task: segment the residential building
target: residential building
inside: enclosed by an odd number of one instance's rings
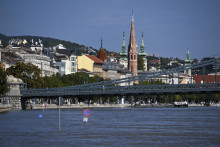
[[[58,68],[58,73],[62,74],[60,75],[65,75],[72,74],[77,72],[77,56],[70,51],[70,50],[62,48],[63,49],[59,49],[57,48],[53,54],[53,57],[56,63],[56,65]]]
[[[102,66],[104,62],[96,57],[92,55],[85,54],[81,56],[78,56],[77,58],[78,70],[82,70],[83,69],[89,71],[87,72],[92,72],[94,76],[95,75],[102,76]]]
[[[22,49],[15,53],[24,59],[24,63],[30,63],[38,67],[41,71],[41,75],[42,77],[46,76],[50,76],[54,74],[56,74],[56,69],[55,67],[51,67],[50,64],[50,57],[48,57],[39,53],[40,52],[36,52],[31,50],[26,49]]]
[[[128,68],[124,68],[122,65],[118,65],[118,64],[113,62],[109,62],[105,61],[102,67],[103,73],[102,72],[102,77],[105,79],[109,79],[113,80],[118,79],[126,78],[131,76],[131,72],[126,69]],[[129,83],[127,82],[123,83],[121,83],[117,85],[124,86],[129,85]],[[133,85],[133,82],[131,82],[130,85]]]
[[[13,52],[6,50],[2,50],[1,53],[1,65],[2,67],[5,71],[12,66],[16,64],[16,62],[24,62],[23,58],[17,55]]]
[[[193,78],[195,82],[195,84],[201,84],[206,83],[204,84],[211,83],[217,83],[215,82],[220,83],[220,75],[216,75],[212,74],[213,75],[203,75],[205,76],[201,75],[193,75]]]
[[[34,41],[32,38],[31,43],[32,43],[30,47],[31,50],[33,51],[40,52],[41,53],[43,49],[43,45],[41,40],[39,38],[39,41],[34,43]]]

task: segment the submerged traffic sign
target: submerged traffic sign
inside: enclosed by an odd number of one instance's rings
[[[85,116],[89,116],[90,114],[90,110],[88,109],[84,109],[83,114]]]

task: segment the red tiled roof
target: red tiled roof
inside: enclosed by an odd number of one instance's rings
[[[92,55],[85,55],[96,63],[98,63],[103,64],[104,62],[96,57]]]
[[[156,59],[154,59],[149,61],[152,63],[160,63],[160,61]]]
[[[215,75],[205,75],[205,83],[215,83]],[[203,81],[203,75],[193,75],[193,79],[194,79],[196,84],[201,84],[201,81]],[[217,75],[217,82],[220,83],[220,75]]]

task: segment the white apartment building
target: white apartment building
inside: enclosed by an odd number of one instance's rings
[[[40,54],[36,54],[35,52],[28,50],[22,50],[24,49],[21,50],[15,53],[20,56],[24,59],[25,64],[26,63],[30,63],[38,67],[41,71],[41,75],[42,77],[46,76],[50,76],[54,74],[56,74],[56,69],[55,67],[51,67],[50,64],[50,57],[48,57],[44,55]]]
[[[56,62],[56,66],[58,67],[58,73],[62,74],[60,75],[65,75],[72,74],[77,72],[77,56],[71,53],[71,51],[67,49],[56,49],[56,51],[53,56]]]

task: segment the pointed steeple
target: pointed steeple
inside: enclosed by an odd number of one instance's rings
[[[142,33],[142,39],[141,44],[140,51],[139,55],[144,56],[146,56],[145,47],[143,37],[143,31]]]
[[[124,31],[123,33],[123,37],[122,48],[120,55],[124,55],[127,56],[126,47],[124,35]]]
[[[133,10],[132,11],[132,23],[134,21],[134,17]]]
[[[192,61],[189,56],[189,50],[187,47],[187,52],[185,62],[184,66],[185,65],[186,66],[190,66]],[[192,73],[191,69],[185,69],[184,72],[184,74],[186,74],[190,76],[191,76],[191,71]]]
[[[101,45],[100,49],[103,48],[102,43],[102,37],[101,39]]]
[[[136,40],[135,34],[134,23],[134,18],[133,9],[132,11],[132,20],[131,25],[130,38],[129,42],[128,51],[129,52],[132,47],[132,50],[137,49]]]
[[[124,32],[123,33],[123,40],[122,47],[126,47],[125,43]]]
[[[132,20],[131,25],[130,38],[128,48],[128,68],[130,72],[131,70],[132,76],[136,76],[138,75],[137,68],[137,56],[138,58],[137,54],[138,52],[137,48],[135,35],[134,22],[134,14],[132,9]],[[138,81],[135,81],[135,83],[138,83]]]
[[[108,59],[106,52],[102,45],[102,37],[101,40],[101,45],[100,49],[97,54],[97,58],[101,59],[102,61],[106,61],[104,60]]]
[[[124,31],[123,34],[123,40],[121,49],[120,56],[121,56],[119,60],[122,61],[122,60],[127,61],[127,56],[126,47],[124,35]]]
[[[189,49],[187,47],[187,52],[186,59],[190,60],[189,57]]]
[[[191,65],[191,60],[189,56],[190,55],[189,50],[187,47],[187,52],[185,61],[185,65]]]

